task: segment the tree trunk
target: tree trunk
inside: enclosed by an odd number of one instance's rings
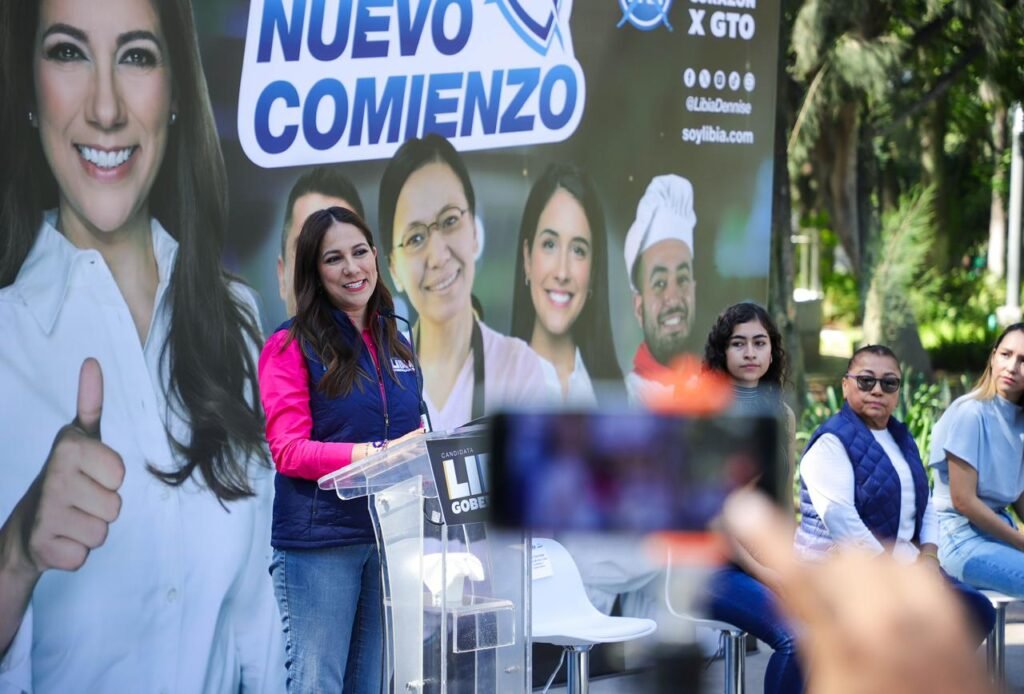
[[[786,145],[789,114],[780,112],[777,117],[774,158],[774,201],[772,213],[771,259],[769,285],[769,309],[784,339],[784,348],[787,354],[791,381],[797,395],[806,392],[805,361],[796,319],[796,308],[793,298],[793,281],[795,274],[793,245],[791,241],[792,210]],[[792,404],[798,417],[804,405],[802,397],[797,397]],[[780,76],[780,85],[784,84],[785,76],[784,72]],[[780,103],[784,103],[782,96],[780,92]]]
[[[1007,126],[1008,120],[1008,110],[1005,102],[994,85],[987,80],[981,83],[980,92],[981,100],[990,106],[992,114],[991,132],[993,172],[991,180],[991,195],[989,229],[989,238],[987,252],[987,268],[990,274],[997,279],[1001,279],[1005,276],[1006,260],[1007,213],[1003,192],[1006,188],[1007,173],[1003,161],[1008,144]]]
[[[861,275],[864,251],[861,240],[858,198],[858,181],[859,105],[855,102],[845,102],[839,106],[837,115],[831,123],[823,124],[814,152],[814,169],[833,228],[849,260],[855,277]]]
[[[880,212],[872,202],[880,197],[876,193],[879,182],[879,162],[874,155],[873,146],[867,134],[861,133],[859,153],[858,202],[863,246],[866,250],[861,278],[861,288],[863,300],[863,344],[883,344],[889,346],[903,363],[930,378],[932,373],[930,358],[921,341],[917,324],[907,297],[908,286],[894,287],[892,281],[877,276],[876,271],[880,261],[891,253],[883,247]]]
[[[943,96],[938,98],[928,107],[922,124],[921,145],[922,181],[924,186],[932,186],[935,191],[934,205],[935,221],[935,232],[934,242],[930,251],[930,265],[943,273],[948,267],[951,242],[951,231],[948,218],[948,194],[946,180],[944,143],[947,126],[947,98]]]

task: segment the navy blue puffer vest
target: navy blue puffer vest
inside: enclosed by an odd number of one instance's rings
[[[806,451],[825,433],[834,434],[843,445],[853,466],[855,485],[855,507],[864,524],[880,542],[892,542],[897,538],[901,508],[901,482],[893,464],[866,424],[844,403],[842,409],[818,428],[808,443]],[[915,525],[913,542],[918,543],[929,492],[928,482],[916,443],[904,424],[890,417],[887,429],[899,447],[910,468],[915,489]],[[801,480],[800,502],[802,519],[796,535],[796,545],[802,547],[813,548],[823,545],[822,540],[831,540],[831,535],[813,506],[806,484]]]
[[[392,357],[385,347],[378,347],[378,358],[382,368],[377,368],[357,329],[343,312],[335,311],[334,316],[344,339],[359,346],[359,364],[366,375],[358,380],[347,397],[328,398],[316,387],[326,371],[323,362],[304,344],[303,349],[310,378],[310,403],[313,423],[311,439],[325,442],[364,442],[398,438],[419,426],[419,397],[416,376],[411,364]],[[375,543],[375,536],[366,498],[343,501],[332,491],[320,490],[316,481],[290,477],[277,473],[275,480],[275,494],[273,514],[272,545],[279,549],[315,548]],[[385,366],[392,363],[397,383],[388,374]],[[277,330],[289,330],[290,320],[280,326]]]

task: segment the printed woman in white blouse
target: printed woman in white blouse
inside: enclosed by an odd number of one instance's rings
[[[195,692],[282,691],[284,674],[279,622],[268,573],[271,481],[256,393],[256,350],[259,334],[254,303],[246,291],[230,282],[219,261],[226,221],[226,180],[188,1],[152,3],[148,0],[4,2],[0,23],[4,55],[0,123],[5,175],[0,182],[0,326],[0,520],[0,691],[183,691]]]
[[[616,358],[611,328],[608,289],[607,241],[601,204],[594,185],[584,171],[571,164],[551,164],[533,185],[525,206],[519,237],[511,334],[528,342],[542,359],[549,387],[560,394],[565,401],[577,405],[597,404],[593,382],[622,385],[622,374]]]

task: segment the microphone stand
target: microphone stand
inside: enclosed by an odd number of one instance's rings
[[[423,382],[422,371],[419,364],[414,339],[414,333],[411,323],[404,317],[399,315],[393,311],[383,311],[382,316],[402,321],[408,328],[409,340],[411,345],[415,372],[419,391],[420,423],[428,433],[433,431],[427,406],[423,397]],[[423,512],[425,520],[433,525],[439,526],[443,525],[443,517],[439,503],[439,498],[426,496],[423,500]]]
[[[382,315],[387,318],[391,318],[405,323],[408,328],[409,341],[412,348],[412,354],[418,389],[420,421],[421,424],[427,432],[433,431],[427,407],[423,395],[423,391],[424,385],[422,371],[419,364],[414,338],[414,333],[411,323],[404,317],[399,315],[393,311],[383,311]]]

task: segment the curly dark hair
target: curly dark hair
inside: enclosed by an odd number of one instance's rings
[[[766,309],[754,302],[741,302],[728,307],[719,315],[711,329],[705,342],[704,365],[706,369],[728,374],[726,358],[726,351],[735,326],[757,320],[766,329],[771,345],[771,362],[766,372],[760,380],[760,384],[781,390],[788,381],[788,363],[783,344],[782,337],[774,321]]]

